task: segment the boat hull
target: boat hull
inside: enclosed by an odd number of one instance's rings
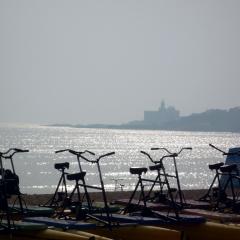
[[[80,235],[79,233],[78,235],[66,232],[62,232],[55,230],[49,229],[45,229],[47,230],[31,231],[16,231],[12,233],[8,233],[0,234],[0,239],[3,240],[28,240],[32,239],[37,240],[62,240],[89,240],[90,238],[91,237]]]
[[[193,225],[176,225],[168,226],[169,228],[181,231],[183,232],[186,239],[191,240],[224,240],[228,239],[235,240],[240,240],[240,227],[235,226],[231,225],[218,223],[211,222],[207,222],[205,223]]]
[[[181,232],[176,230],[152,226],[142,226],[136,225],[138,226],[118,227],[116,227],[112,229],[112,231],[109,230],[105,228],[99,228],[88,230],[88,232],[103,236],[114,239],[118,240],[130,240],[134,239],[143,240],[154,240],[158,239],[171,240],[180,240],[181,238]]]

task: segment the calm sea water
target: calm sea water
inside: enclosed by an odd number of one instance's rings
[[[157,160],[163,155],[163,152],[149,150],[153,147],[164,147],[173,152],[178,150],[183,147],[192,147],[193,151],[184,151],[177,159],[177,163],[182,189],[188,189],[207,188],[213,177],[213,175],[208,168],[208,164],[225,160],[221,153],[209,147],[209,142],[226,151],[232,147],[240,146],[240,134],[228,133],[190,132],[158,131],[132,130],[88,129],[83,129],[59,127],[46,127],[35,125],[0,124],[0,151],[4,151],[12,147],[29,149],[30,153],[19,153],[14,156],[14,161],[15,169],[20,178],[20,185],[22,193],[53,193],[60,177],[60,173],[54,168],[54,164],[68,161],[70,164],[69,173],[73,173],[78,171],[77,158],[69,153],[54,154],[56,150],[69,148],[78,151],[90,150],[98,156],[115,150],[116,154],[101,160],[101,167],[106,189],[112,191],[115,187],[115,180],[120,178],[119,182],[124,185],[123,189],[128,190],[133,189],[137,179],[128,172],[131,166],[147,166],[151,165],[150,160],[139,151],[143,150],[151,154],[152,157]],[[84,162],[82,162],[83,169],[87,171],[86,180],[88,184],[99,185],[99,178],[96,165]],[[167,170],[170,174],[174,173],[173,163],[171,159],[165,161]],[[4,168],[10,168],[9,160],[3,160]],[[154,178],[154,173],[148,172],[145,178]],[[68,182],[69,188],[73,186]]]

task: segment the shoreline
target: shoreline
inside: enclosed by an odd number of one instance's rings
[[[54,193],[50,194],[22,194],[22,197],[26,205],[40,205],[44,204],[49,200],[52,198]],[[128,198],[131,196],[132,191],[115,191],[111,192],[106,192],[106,194],[108,202],[112,202],[117,199],[121,199]],[[182,191],[184,195],[185,199],[192,199],[196,200],[203,196],[207,191],[207,189],[195,189],[191,190],[182,190]],[[94,201],[103,201],[102,194],[102,192],[89,192],[90,198]],[[16,196],[8,202],[12,203],[16,200]]]

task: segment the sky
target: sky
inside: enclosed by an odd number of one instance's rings
[[[212,109],[228,109],[240,105],[240,0],[98,0],[0,0],[0,110],[0,122],[15,122],[48,124],[57,123],[85,124],[98,123],[108,123],[117,124],[143,119],[143,110],[157,110],[162,100],[179,110],[181,115],[187,115]]]

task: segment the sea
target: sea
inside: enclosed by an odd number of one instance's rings
[[[20,188],[22,193],[29,194],[36,194],[53,193],[59,181],[61,174],[54,166],[57,163],[69,162],[70,166],[67,170],[68,173],[75,173],[79,172],[77,157],[68,152],[64,152],[56,154],[55,151],[65,149],[71,149],[75,151],[83,151],[88,150],[95,153],[95,157],[88,154],[84,155],[91,160],[93,160],[102,155],[111,152],[115,152],[115,154],[101,159],[99,163],[104,184],[106,191],[114,191],[118,190],[126,191],[133,190],[137,181],[137,176],[130,174],[129,167],[148,167],[154,164],[143,154],[139,151],[145,151],[156,161],[167,153],[163,150],[151,150],[151,148],[165,148],[172,152],[178,152],[183,148],[191,146],[192,150],[183,150],[176,159],[177,169],[182,189],[207,189],[214,177],[214,173],[210,171],[208,165],[222,161],[225,162],[225,155],[209,146],[210,143],[227,152],[229,148],[240,147],[240,134],[227,132],[200,132],[166,131],[98,129],[82,128],[60,127],[45,126],[29,124],[12,124],[0,123],[0,152],[4,152],[11,148],[27,149],[30,152],[22,153],[18,153],[13,156],[13,162],[15,170],[20,180]],[[96,164],[81,160],[82,169],[87,172],[85,178],[87,185],[100,186],[99,172]],[[168,174],[175,175],[176,171],[174,167],[174,162],[172,158],[164,158],[164,165]],[[148,170],[143,178],[152,179],[156,178],[156,173]],[[11,169],[12,167],[9,159],[2,159],[4,169]],[[173,177],[169,179],[171,186],[176,185],[176,178]],[[69,191],[74,187],[74,183],[69,181],[67,183]],[[150,187],[148,183],[145,188]]]

